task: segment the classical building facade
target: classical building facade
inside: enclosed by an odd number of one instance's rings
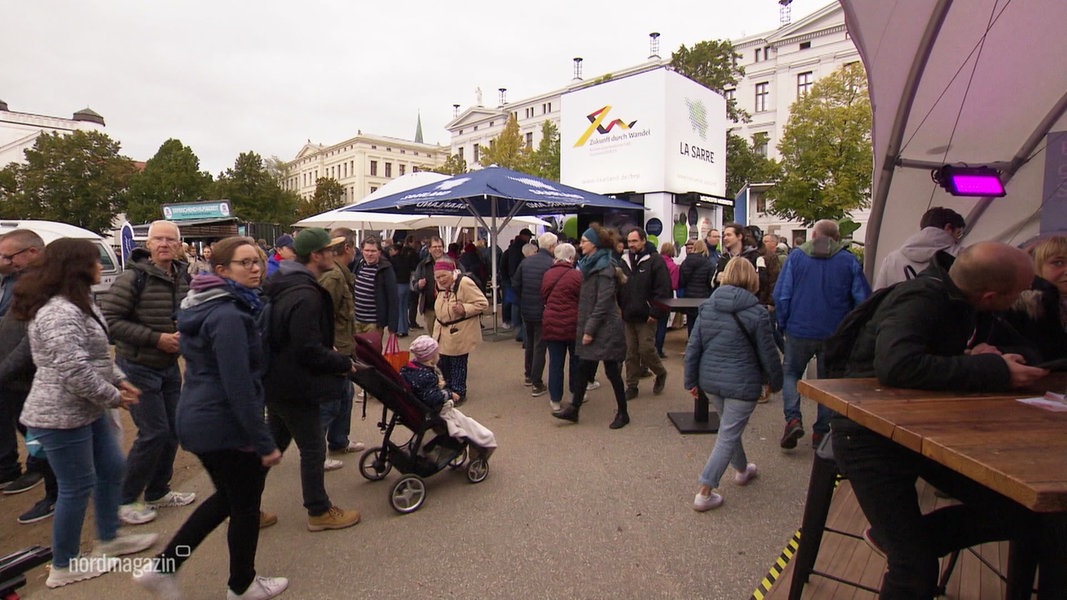
[[[329,146],[308,142],[287,165],[288,173],[283,183],[285,188],[295,192],[303,199],[309,199],[314,195],[317,179],[325,177],[332,178],[338,181],[344,189],[344,202],[350,203],[358,200],[373,192],[389,181],[411,172],[431,169],[442,165],[449,155],[447,147],[358,132],[356,136]]]
[[[86,108],[74,113],[72,118],[67,118],[12,111],[6,102],[0,99],[0,168],[12,162],[25,162],[24,151],[34,145],[38,136],[42,133],[69,133],[76,130],[103,130],[105,126],[103,117],[90,109]]]
[[[814,82],[847,64],[859,61],[860,57],[845,28],[843,11],[838,3],[834,2],[803,18],[770,31],[732,40],[746,74],[733,90],[726,90],[726,98],[732,98],[753,117],[750,122],[738,124],[732,129],[733,133],[757,143],[757,150],[772,158],[778,158],[777,146],[788,120],[790,107],[797,98],[811,89]],[[504,89],[498,90],[497,105],[493,107],[484,106],[480,96],[476,104],[460,112],[457,104],[455,118],[445,126],[451,135],[450,154],[459,155],[475,169],[482,149],[500,134],[509,116],[515,116],[526,143],[533,147],[540,143],[543,121],[548,120],[559,126],[561,98],[565,93],[612,79],[643,72],[669,64],[671,59],[658,56],[656,38],[652,37],[649,61],[590,79],[581,78],[581,61],[576,59],[574,79],[564,87],[528,98],[509,102]],[[790,244],[807,238],[807,229],[769,214],[763,194],[767,186],[754,185],[750,194],[746,220],[767,231],[782,235]],[[866,223],[867,211],[859,211],[852,216],[860,223]],[[862,228],[854,237],[862,240]]]

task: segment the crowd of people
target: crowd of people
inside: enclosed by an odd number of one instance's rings
[[[399,370],[420,399],[487,453],[497,446],[494,434],[456,409],[475,396],[468,388],[469,358],[482,340],[482,316],[489,313],[492,284],[500,288],[505,326],[524,344],[523,381],[533,398],[547,394],[552,417],[575,424],[601,365],[617,402],[611,430],[629,425],[628,403],[640,395],[640,379],[651,376],[653,396],[667,389],[664,342],[673,314],[664,302],[672,298],[707,299],[682,313],[686,324],[683,388],[695,396],[705,395],[721,417],[719,433],[699,479],[692,507],[701,513],[723,505],[722,476],[733,466],[735,485],[746,486],[762,472],[747,457],[742,437],[757,404],[782,391],[784,428],[778,446],[791,451],[805,435],[797,386],[814,357],[819,378],[826,375],[825,345],[845,317],[873,293],[859,261],[842,240],[836,221],[816,221],[810,239],[791,251],[777,236],[732,222],[685,243],[683,258],[671,242],[657,248],[640,226],[618,231],[593,222],[575,241],[523,229],[499,256],[497,272],[485,243],[446,244],[441,238],[385,240],[344,229],[307,229],[278,237],[269,255],[249,237],[222,238],[184,262],[178,226],[164,220],[151,224],[145,249],[95,304],[90,289],[101,274],[95,251],[87,242],[59,240],[47,246],[34,233],[20,230],[0,237],[0,479],[6,493],[22,493],[44,483],[44,498],[18,519],[25,524],[53,517],[53,559],[47,585],[54,588],[102,574],[108,569],[73,569],[89,496],[95,500],[96,554],[112,556],[144,551],[156,543],[155,534],[118,534],[118,526],[150,523],[160,510],[194,504],[197,495],[170,488],[178,445],[197,456],[215,489],[191,514],[136,582],[163,597],[179,597],[178,571],[200,541],[228,519],[229,598],[272,598],[287,589],[286,578],[260,576],[255,569],[258,532],[279,519],[260,505],[269,471],[293,442],[298,450],[302,497],[310,532],[345,528],[360,523],[360,511],[338,507],[326,491],[324,472],[344,466],[339,457],[365,448],[350,436],[356,335],[380,345],[384,336],[426,331],[410,344],[411,362]],[[1048,372],[1032,366],[1067,354],[1067,238],[1054,236],[1024,251],[988,241],[961,247],[965,224],[958,212],[938,207],[923,215],[918,233],[882,261],[874,288],[894,287],[860,335],[845,376],[876,376],[889,386],[996,391],[1031,383]],[[1046,532],[1062,530],[1060,521],[1038,521],[988,490],[973,492],[950,477],[932,476],[967,507],[922,516],[915,497],[914,480],[930,471],[925,460],[820,405],[810,438],[816,448],[834,437],[833,451],[872,526],[867,538],[889,557],[882,597],[927,597],[940,555],[975,541],[946,532],[962,519],[986,523],[999,510],[1004,522],[981,529],[984,540],[1019,537],[1057,553]],[[128,409],[137,436],[127,456],[119,451],[116,409]],[[15,430],[23,434],[29,457],[20,466]]]

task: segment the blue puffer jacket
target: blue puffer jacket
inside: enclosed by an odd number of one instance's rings
[[[783,381],[782,365],[772,334],[770,315],[753,294],[742,288],[730,285],[723,285],[716,289],[708,300],[701,305],[695,326],[689,338],[685,355],[684,384],[686,390],[697,386],[705,392],[727,398],[754,401],[761,395],[763,383],[769,384],[772,391],[780,391]],[[758,360],[750,342],[733,317],[735,312],[759,349]]]
[[[839,242],[823,237],[807,242],[790,253],[779,275],[773,294],[777,321],[786,336],[821,340],[829,337],[848,313],[868,297],[871,290],[858,259]]]

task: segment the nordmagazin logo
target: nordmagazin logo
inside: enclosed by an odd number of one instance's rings
[[[594,132],[596,132],[602,135],[610,133],[616,126],[622,130],[630,130],[637,124],[636,120],[627,123],[620,119],[615,119],[609,122],[605,127],[604,122],[612,108],[610,105],[606,105],[586,116],[591,124],[578,139],[573,147],[581,147],[587,142]]]

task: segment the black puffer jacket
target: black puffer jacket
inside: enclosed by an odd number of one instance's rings
[[[1009,389],[1011,376],[1004,359],[994,354],[964,355],[976,326],[978,317],[974,308],[947,275],[952,256],[940,251],[929,267],[917,277],[899,284],[882,302],[857,338],[846,372],[847,377],[877,377],[882,384],[896,387],[933,390],[996,391]]]
[[[711,296],[711,280],[713,272],[712,267],[708,257],[694,253],[686,256],[679,268],[679,289],[684,289],[684,298],[706,298]]]
[[[543,317],[544,305],[541,298],[541,284],[545,274],[552,265],[554,261],[552,254],[547,249],[541,249],[534,254],[523,259],[515,273],[512,283],[519,300],[523,321],[536,322],[541,322]]]
[[[179,355],[163,352],[156,347],[161,334],[177,332],[175,318],[181,301],[188,292],[189,277],[186,263],[173,261],[170,275],[149,261],[134,263],[116,278],[108,292],[100,297],[100,308],[106,319],[112,340],[115,345],[117,355],[136,363],[155,368],[163,368],[175,364]],[[144,283],[138,295],[138,278]]]
[[[7,392],[20,393],[24,394],[29,392],[35,371],[27,332],[28,322],[16,319],[10,311],[0,321],[0,379],[0,390]]]
[[[347,356],[334,350],[334,328],[332,302],[328,292],[320,286],[307,268],[292,261],[283,261],[278,271],[268,282],[265,292],[271,303],[267,332],[270,355],[270,368],[264,380],[267,402],[297,402],[316,403],[341,397],[345,376],[351,370],[351,361]]]

